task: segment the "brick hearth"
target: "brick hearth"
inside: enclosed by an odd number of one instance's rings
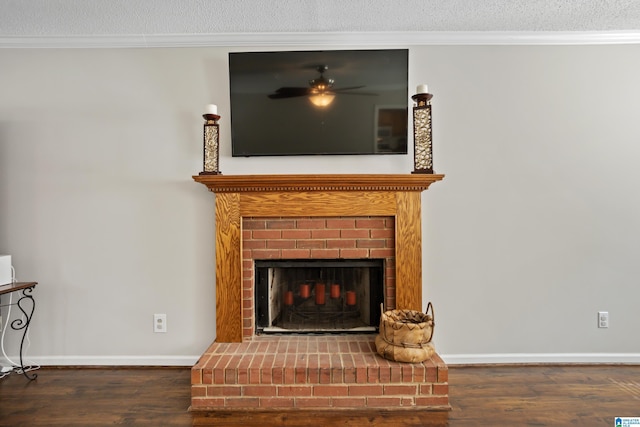
[[[437,355],[422,363],[413,364],[392,362],[377,356],[372,335],[334,335],[330,336],[263,336],[246,343],[213,343],[192,369],[192,410],[346,409],[352,408],[448,410],[448,368]]]

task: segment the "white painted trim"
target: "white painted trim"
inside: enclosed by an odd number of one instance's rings
[[[34,356],[26,357],[25,365],[36,364],[42,366],[192,366],[196,363],[200,356]]]
[[[424,45],[586,45],[609,44],[640,44],[640,31],[630,31],[582,32],[433,32],[426,31],[410,32],[320,32],[298,33],[232,33],[210,34],[156,34],[57,36],[0,36],[0,48],[134,48],[157,47],[240,47],[249,46],[260,47],[297,46],[301,47],[338,46],[401,46]]]
[[[537,354],[515,353],[506,353],[504,354],[440,354],[441,358],[449,365],[513,364],[640,364],[640,354],[636,353],[541,353]],[[37,364],[43,366],[194,366],[200,356],[33,356],[26,359],[24,364]]]
[[[640,364],[640,354],[636,353],[554,353],[524,354],[515,353],[511,354],[463,354],[439,355],[448,365],[477,364]]]

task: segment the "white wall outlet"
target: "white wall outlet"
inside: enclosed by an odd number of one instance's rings
[[[609,313],[604,311],[600,311],[599,313],[598,311],[598,327],[601,328],[608,328],[609,326]]]
[[[154,314],[153,321],[154,319],[154,332],[159,333],[166,333],[167,331],[167,318],[166,314]]]

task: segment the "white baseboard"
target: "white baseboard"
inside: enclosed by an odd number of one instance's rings
[[[449,365],[512,364],[640,364],[640,353],[541,353],[537,354],[515,353],[507,354],[440,354],[441,358]],[[37,364],[41,366],[193,366],[201,356],[30,356],[25,359],[25,364]]]
[[[200,356],[28,356],[25,361],[25,365],[30,364],[36,364],[42,366],[192,366],[196,363]]]
[[[536,353],[530,354],[522,353],[510,353],[508,354],[440,354],[440,357],[449,365],[476,364],[640,364],[640,354],[636,353]]]

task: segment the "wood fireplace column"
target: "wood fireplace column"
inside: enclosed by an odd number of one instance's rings
[[[217,193],[215,203],[216,231],[216,312],[216,342],[242,342],[242,246],[240,204],[240,193]]]
[[[396,226],[395,246],[396,258],[396,308],[422,310],[422,285],[421,192],[427,189],[431,183],[443,179],[445,175],[425,174],[396,175],[243,175],[239,176],[209,175],[193,176],[194,180],[203,184],[216,194],[215,210],[216,222],[216,342],[243,342],[242,291],[242,234],[241,223],[243,217],[356,216],[394,216]]]
[[[421,192],[398,192],[396,195],[397,205],[395,222],[396,226],[396,242],[395,246],[396,252],[396,308],[422,311],[422,259],[421,224]]]

